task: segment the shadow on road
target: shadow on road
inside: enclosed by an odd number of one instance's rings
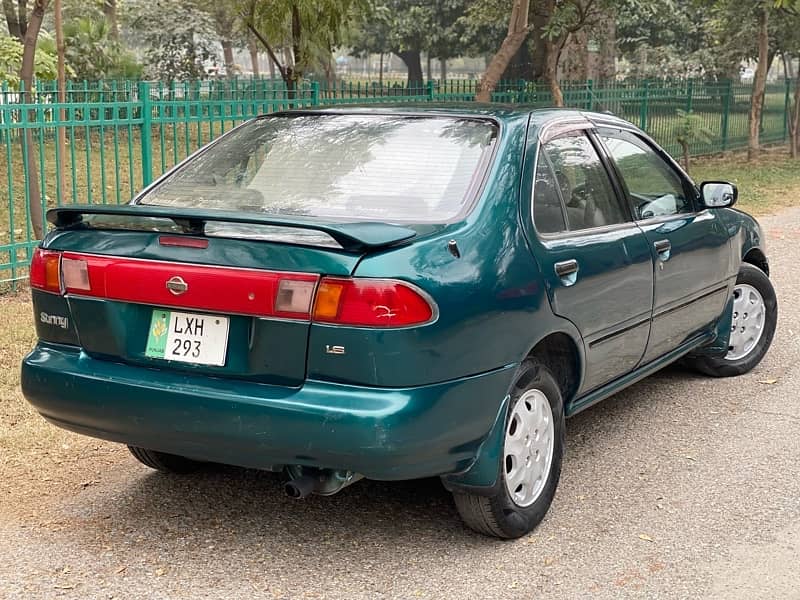
[[[402,547],[423,549],[425,541],[449,538],[457,542],[459,548],[488,548],[497,543],[472,533],[462,526],[449,494],[437,479],[396,482],[361,481],[331,497],[311,497],[298,501],[283,496],[282,475],[223,466],[210,466],[200,473],[187,476],[166,475],[154,472],[125,478],[125,485],[94,498],[92,511],[100,517],[99,526],[134,537],[137,531],[159,532],[159,538],[178,538],[196,548],[213,546],[217,552],[229,544],[239,552],[251,545],[260,552],[280,552],[285,545],[300,546],[304,552],[319,553],[321,545],[327,553],[357,545],[385,544],[387,539]],[[672,367],[630,388],[569,420],[567,424],[567,453],[563,471],[569,475],[572,463],[578,462],[590,469],[596,436],[625,435],[623,424],[634,423],[669,396],[673,384],[690,385],[693,375],[680,367]],[[557,511],[569,513],[572,491],[560,492],[556,499]]]

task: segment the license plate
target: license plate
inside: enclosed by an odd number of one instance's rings
[[[155,309],[152,315],[145,353],[147,357],[190,363],[218,366],[224,366],[226,355],[229,326],[229,318],[221,316],[187,313]]]

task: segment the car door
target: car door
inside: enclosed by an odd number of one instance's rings
[[[598,134],[612,161],[639,226],[648,240],[654,260],[654,293],[653,316],[650,338],[643,362],[649,362],[677,348],[698,334],[709,329],[723,311],[728,295],[726,276],[730,271],[729,235],[715,211],[697,210],[697,190],[666,154],[637,132],[614,128],[600,128]]]
[[[580,127],[572,132],[560,129],[557,137],[540,141],[534,165],[528,165],[528,172],[533,174],[531,218],[534,232],[530,236],[554,312],[572,322],[583,336],[586,360],[584,379],[579,394],[600,386],[634,369],[645,351],[649,333],[653,286],[653,260],[646,237],[633,222],[629,209],[613,185],[593,134]]]

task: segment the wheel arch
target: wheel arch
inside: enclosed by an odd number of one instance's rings
[[[558,319],[553,323],[559,323],[561,327],[554,327],[546,334],[534,342],[526,354],[522,356],[520,362],[526,358],[535,357],[549,368],[553,373],[561,391],[566,415],[566,407],[580,388],[584,373],[584,356],[582,339],[577,330],[570,330],[571,323]],[[491,495],[500,481],[497,470],[509,397],[507,394],[500,406],[496,420],[480,448],[472,465],[463,473],[442,475],[442,480],[446,488],[451,491],[462,491],[480,495]]]
[[[760,248],[754,247],[747,251],[741,262],[750,264],[758,268],[768,276],[769,276],[769,265],[768,260]]]
[[[556,379],[562,394],[563,403],[565,408],[574,398],[580,388],[584,373],[584,355],[582,351],[582,342],[576,341],[575,337],[564,331],[556,331],[548,334],[533,345],[525,357],[535,357],[549,368]]]

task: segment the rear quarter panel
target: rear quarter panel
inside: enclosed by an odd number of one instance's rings
[[[525,116],[503,123],[498,149],[484,189],[474,210],[463,220],[405,246],[364,257],[355,270],[356,277],[395,278],[413,283],[431,296],[439,308],[438,320],[428,325],[406,329],[383,330],[311,324],[307,373],[310,378],[389,387],[418,386],[482,373],[520,362],[539,338],[565,326],[552,315],[537,265],[529,251],[519,221],[518,199],[527,121]],[[346,353],[337,355],[326,353],[326,346],[343,346]],[[449,240],[456,240],[461,256],[456,258],[448,249]]]

